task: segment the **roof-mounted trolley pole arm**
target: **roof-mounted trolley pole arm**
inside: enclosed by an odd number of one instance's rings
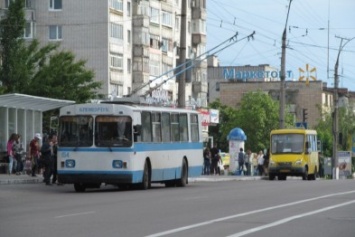
[[[244,37],[239,40],[237,39],[238,33],[238,32],[234,35],[213,48],[198,56],[193,60],[192,64],[185,68],[185,71],[190,69],[195,66],[194,65],[193,61],[201,61],[206,59],[216,54],[233,45],[234,44],[246,39],[251,40],[249,39],[254,39],[255,31],[254,32]],[[153,82],[174,71],[175,71],[183,66],[181,65],[187,65],[188,63],[189,62],[184,62],[186,63],[180,64],[176,67],[168,71],[167,71],[159,76],[137,88],[130,93],[130,94],[126,95],[126,97],[130,97],[137,93],[139,91]],[[162,82],[153,88],[152,88],[142,95],[144,95],[144,96],[148,94],[153,90],[158,88],[169,80],[175,77],[184,71],[180,70],[179,72],[172,76],[166,79]],[[220,47],[228,42],[230,43],[220,49],[217,49]]]

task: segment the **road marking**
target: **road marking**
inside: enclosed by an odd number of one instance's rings
[[[226,237],[240,237],[246,235],[266,229],[272,227],[283,224],[290,221],[307,216],[313,215],[333,209],[344,206],[348,205],[353,204],[355,203],[355,200],[354,200],[352,201],[351,201],[336,205],[328,207],[314,211],[289,217],[278,221],[261,226],[247,230],[228,236]]]
[[[336,193],[325,195],[313,198],[307,199],[302,200],[285,204],[275,206],[257,210],[252,211],[238,214],[230,216],[219,218],[208,221],[203,222],[178,228],[165,231],[146,236],[147,237],[156,237],[177,233],[183,231],[208,225],[218,222],[226,221],[227,220],[245,216],[259,213],[275,209],[280,208],[296,205],[301,204],[299,203],[304,203],[321,199],[337,196],[345,195],[355,193],[355,191],[350,191],[346,192]]]
[[[76,213],[70,214],[58,216],[53,217],[55,218],[61,218],[66,217],[77,216],[82,215],[93,214],[96,212],[94,211],[88,211],[90,212],[86,212]]]

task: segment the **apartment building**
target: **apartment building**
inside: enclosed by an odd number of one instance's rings
[[[86,66],[95,71],[95,80],[102,82],[102,88],[99,93],[109,96],[143,95],[152,97],[158,95],[175,104],[178,94],[177,78],[174,70],[179,64],[179,53],[181,22],[181,0],[50,0],[24,0],[27,24],[24,33],[24,39],[29,40],[36,38],[43,44],[59,42],[62,49],[73,51],[78,59],[87,60]],[[206,60],[196,62],[193,60],[196,56],[204,53],[206,49],[206,0],[188,0],[187,9],[186,58],[193,67],[186,71],[186,101],[198,101],[200,106],[207,106],[207,64]],[[11,0],[0,0],[0,16],[6,12]]]

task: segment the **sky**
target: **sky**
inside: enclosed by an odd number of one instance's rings
[[[334,70],[341,43],[341,38],[344,38],[342,42],[343,47],[340,51],[338,72],[339,78],[339,87],[348,89],[355,92],[355,0],[292,0],[291,5],[289,0],[207,0],[207,50],[210,54],[214,53],[220,59],[220,66],[237,66],[267,64],[280,70],[281,60],[281,54],[282,34],[285,28],[288,8],[290,6],[287,28],[286,71],[291,70],[296,80],[303,75],[315,76],[319,80],[326,82],[328,87],[334,87]],[[306,64],[309,65],[309,71],[315,67],[317,71],[307,74],[299,74],[299,67],[306,71]],[[222,46],[212,50],[236,34],[238,33],[237,40],[229,41]],[[234,42],[236,42],[220,52],[216,50]],[[245,38],[255,31],[254,40]]]

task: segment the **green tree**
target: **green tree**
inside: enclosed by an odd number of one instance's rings
[[[28,94],[35,95],[40,95],[53,98],[73,100],[79,103],[85,102],[89,99],[97,97],[95,90],[101,87],[101,83],[92,81],[94,75],[94,71],[85,69],[85,60],[80,60],[76,62],[74,54],[68,51],[62,51],[49,55],[47,53],[47,61],[42,63],[40,62],[39,69],[33,76],[30,82],[28,89],[26,90]]]
[[[257,151],[269,148],[270,131],[274,129],[277,129],[279,125],[279,103],[271,98],[270,96],[261,91],[257,91],[255,92],[250,92],[245,94],[242,99],[238,110],[236,123],[235,126],[241,128],[245,133],[247,137],[247,141],[245,143],[245,148],[253,151]],[[290,121],[289,116],[286,116],[288,122]]]
[[[3,93],[22,93],[31,95],[51,97],[52,98],[73,100],[79,103],[93,98],[102,97],[102,95],[98,95],[96,91],[101,87],[101,82],[93,82],[94,72],[85,68],[85,60],[76,61],[75,56],[72,52],[59,50],[59,44],[50,44],[40,47],[39,42],[35,39],[29,43],[25,43],[22,38],[25,24],[23,0],[16,0],[11,2],[5,19],[0,21],[1,32],[4,37],[0,40],[1,48],[0,57],[4,60],[1,69],[0,79],[3,84]]]
[[[245,147],[256,151],[268,148],[269,146],[269,139],[271,130],[279,128],[279,103],[271,98],[270,96],[261,91],[245,93],[239,105],[238,109],[232,108],[228,106],[222,105],[218,99],[214,102],[210,103],[209,108],[218,109],[220,113],[220,122],[216,127],[209,126],[209,135],[214,137],[214,139],[222,150],[228,150],[228,145],[227,136],[233,128],[238,127],[244,131],[247,137],[247,141],[245,143]],[[291,115],[286,115],[286,125],[291,128],[293,119]]]
[[[317,129],[317,134],[318,140],[320,140],[322,144],[322,152],[323,156],[328,157],[332,157],[332,152],[333,150],[332,145],[333,141],[332,128],[332,118],[330,114],[328,113],[323,113],[322,117],[318,122],[318,123],[315,127],[316,131]]]
[[[10,4],[6,13],[6,17],[0,21],[1,38],[0,41],[0,57],[2,62],[0,70],[0,80],[4,88],[5,92],[16,92],[19,84],[21,84],[24,79],[20,77],[16,71],[16,68],[21,68],[18,63],[21,56],[21,47],[24,43],[23,36],[25,24],[24,1],[22,0],[17,0],[13,1],[10,1]]]
[[[227,136],[232,129],[234,128],[236,119],[237,111],[237,110],[231,107],[224,105],[223,106],[218,98],[217,100],[209,104],[209,108],[219,110],[219,122],[220,123],[215,126],[210,126],[209,129],[209,135],[213,137],[214,139],[214,143],[218,144],[218,147],[223,151],[227,151],[229,146],[227,139]]]

